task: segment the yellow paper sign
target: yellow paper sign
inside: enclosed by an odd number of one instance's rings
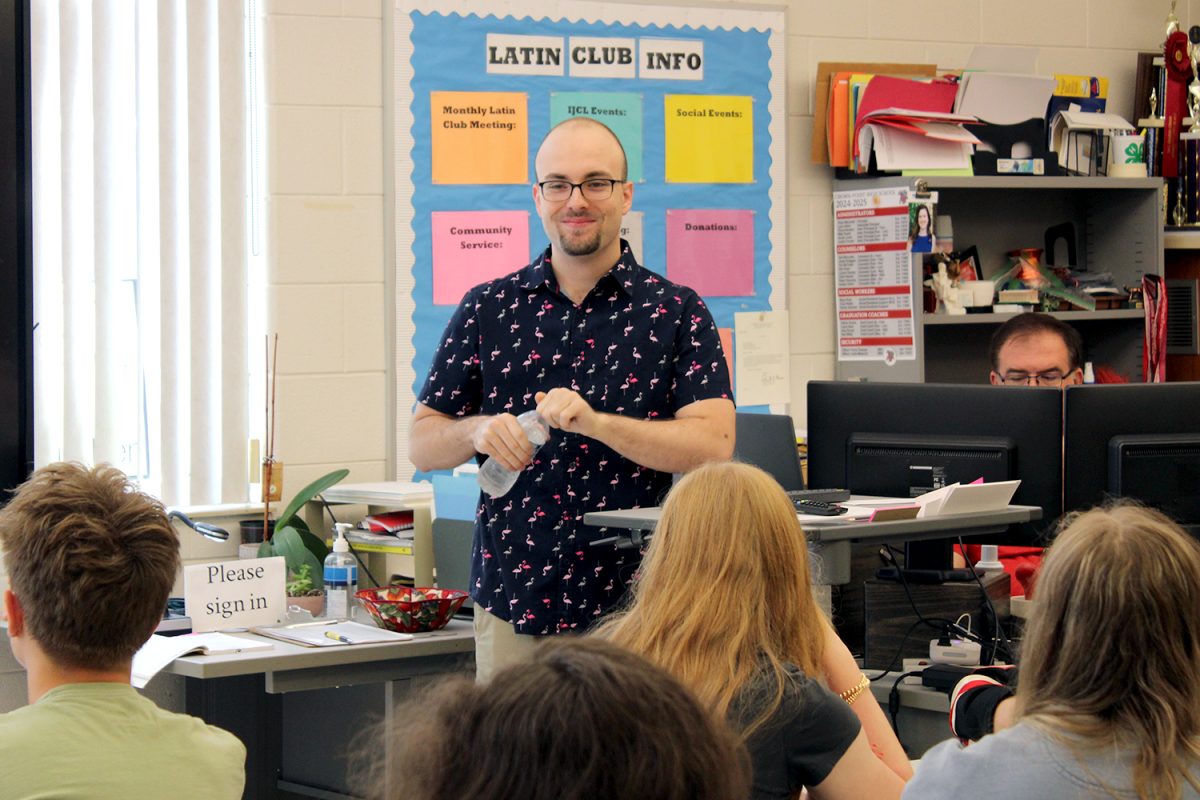
[[[665,123],[665,177],[667,182],[688,183],[753,183],[753,116],[752,97],[746,96],[687,95],[666,95],[664,99]]]
[[[432,184],[528,184],[528,131],[527,94],[515,92],[430,92],[432,167]]]

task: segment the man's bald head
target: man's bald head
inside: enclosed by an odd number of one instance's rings
[[[542,178],[541,171],[538,167],[538,163],[543,150],[551,139],[568,134],[579,126],[590,127],[601,130],[610,137],[615,145],[620,157],[620,174],[612,176],[624,181],[628,176],[628,160],[624,149],[617,135],[605,124],[590,117],[578,116],[564,120],[553,127],[542,140],[535,156],[535,170],[539,180]]]

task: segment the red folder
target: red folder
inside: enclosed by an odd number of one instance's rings
[[[858,148],[859,133],[866,117],[875,111],[886,109],[901,109],[917,112],[951,113],[957,91],[957,81],[943,79],[936,79],[927,82],[880,75],[874,77],[867,85],[858,108],[853,139],[853,152],[856,159],[859,155]]]
[[[945,79],[937,79],[927,82],[880,75],[870,80],[860,103],[856,119],[856,130],[862,123],[863,117],[875,110],[887,108],[899,108],[915,111],[951,112],[957,90],[957,82]]]

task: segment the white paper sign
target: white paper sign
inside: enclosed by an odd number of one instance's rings
[[[789,317],[786,311],[736,312],[734,316],[735,326],[734,332],[736,381],[735,396],[739,406],[789,402],[790,398]]]
[[[184,592],[186,612],[191,619],[193,632],[202,632],[273,624],[285,616],[285,558],[278,556],[270,558],[247,559],[184,566]]]
[[[572,36],[568,43],[571,77],[614,78],[634,79],[637,75],[636,68],[637,40],[630,38],[609,38]]]
[[[639,58],[639,78],[650,79],[694,80],[701,82],[704,78],[704,40],[692,40],[644,38],[639,40],[640,47]]]
[[[564,45],[562,37],[488,33],[486,39],[485,61],[488,74],[559,76],[564,74]]]
[[[881,361],[890,366],[898,361],[915,360],[914,307],[912,283],[912,257],[909,251],[909,196],[906,187],[834,192],[835,271],[839,361]]]

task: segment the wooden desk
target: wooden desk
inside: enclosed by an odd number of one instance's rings
[[[443,631],[418,635],[406,642],[338,647],[308,648],[272,639],[272,650],[209,656],[187,656],[175,660],[163,672],[184,677],[185,711],[235,734],[247,745],[247,778],[244,798],[277,798],[282,790],[297,795],[326,798],[349,798],[346,753],[356,734],[380,722],[392,724],[394,708],[425,686],[450,674],[474,675],[472,624],[454,619]],[[261,640],[249,633],[237,635]]]

